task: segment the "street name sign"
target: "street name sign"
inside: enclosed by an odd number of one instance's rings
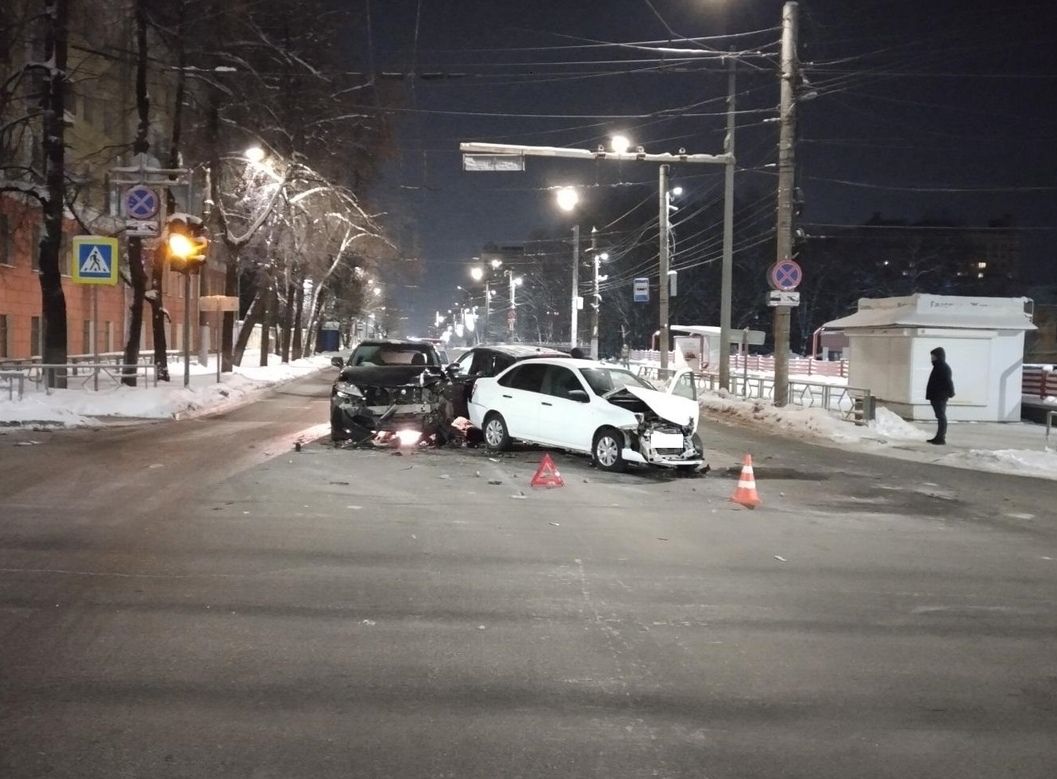
[[[517,172],[525,171],[525,159],[523,154],[463,154],[463,171]]]
[[[238,310],[239,298],[235,296],[214,295],[212,296],[204,296],[199,299],[199,310],[202,312],[226,312]]]
[[[115,285],[118,281],[118,239],[102,236],[81,235],[73,237],[71,243],[71,276],[75,283],[85,285]]]
[[[633,301],[637,303],[644,303],[649,302],[649,278],[635,278],[633,284]]]

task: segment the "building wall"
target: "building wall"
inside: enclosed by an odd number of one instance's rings
[[[2,195],[0,199],[0,317],[6,317],[0,330],[0,337],[6,336],[6,343],[0,343],[0,359],[24,359],[39,355],[39,343],[33,344],[34,327],[33,320],[41,315],[42,305],[39,276],[35,267],[38,248],[36,244],[40,229],[40,209],[14,196]],[[69,237],[81,233],[74,220],[67,220],[64,226],[67,234],[64,241],[65,265],[63,288],[66,299],[68,352],[71,356],[91,354],[93,329],[100,351],[122,351],[125,346],[131,291],[126,284],[98,287],[99,323],[93,328],[91,322],[92,287],[75,284],[69,274]],[[167,326],[168,350],[180,348],[185,304],[183,276],[167,270],[164,281],[163,307],[169,312],[171,319]],[[196,315],[200,287],[203,294],[222,294],[224,282],[223,270],[212,266],[198,276],[192,276],[192,349],[197,350],[199,332]],[[145,304],[143,329],[140,342],[141,350],[154,349],[150,320],[150,306]],[[127,271],[126,249],[121,243],[121,267]],[[148,253],[148,263],[154,258]]]

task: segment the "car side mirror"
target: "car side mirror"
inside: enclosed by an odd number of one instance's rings
[[[339,356],[336,356],[331,359],[331,364],[335,367],[340,369],[344,367],[345,364],[343,358]]]
[[[589,402],[589,397],[587,392],[581,389],[575,389],[567,392],[567,397],[568,399],[580,402]]]

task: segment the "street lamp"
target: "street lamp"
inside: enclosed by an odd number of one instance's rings
[[[622,154],[627,153],[631,146],[631,142],[629,138],[621,134],[616,134],[611,139],[611,147],[613,151],[618,154]]]
[[[266,158],[266,153],[262,147],[257,144],[246,149],[244,153],[245,158],[252,163],[260,163]]]
[[[557,203],[560,209],[566,212],[570,212],[574,210],[579,202],[579,196],[577,191],[571,187],[563,187],[557,191],[556,196]]]
[[[470,274],[473,280],[479,282],[483,280],[484,276],[484,269],[480,267],[474,267],[470,269]]]

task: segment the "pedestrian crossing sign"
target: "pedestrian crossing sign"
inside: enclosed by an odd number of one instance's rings
[[[116,285],[118,280],[118,239],[109,237],[82,235],[73,237],[71,255],[71,276],[76,284]]]

